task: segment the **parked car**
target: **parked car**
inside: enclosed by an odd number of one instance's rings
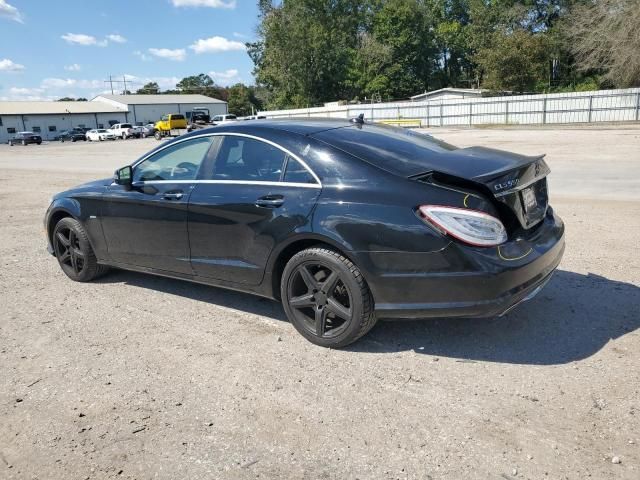
[[[69,279],[84,282],[98,277],[111,266],[195,281],[279,299],[295,328],[311,342],[328,347],[343,347],[367,333],[379,318],[486,317],[502,315],[540,292],[558,265],[564,252],[564,225],[549,204],[546,178],[550,171],[542,156],[527,156],[486,148],[457,148],[429,136],[392,127],[334,120],[291,120],[287,119],[230,123],[188,134],[164,143],[132,163],[117,170],[114,177],[88,183],[54,196],[44,218],[49,249]]]
[[[150,123],[142,126],[143,131],[143,135],[145,138],[154,136],[156,129],[154,123]]]
[[[90,141],[95,141],[114,140],[116,139],[115,135],[106,129],[91,129],[86,134],[86,139]]]
[[[75,142],[81,140],[86,142],[86,135],[84,131],[76,129],[67,130],[60,132],[60,134],[53,139],[62,142],[68,141]]]
[[[12,146],[16,144],[26,145],[35,143],[39,145],[43,142],[41,136],[33,132],[29,131],[25,131],[23,132],[19,132],[14,135],[8,142],[9,145]]]
[[[238,120],[237,119],[236,115],[230,114],[226,114],[224,115],[217,115],[212,118],[211,123],[217,125],[231,122],[235,122]]]
[[[128,123],[121,123],[119,124],[115,124],[110,127],[109,131],[118,139],[122,139],[124,140],[131,137],[135,136],[135,132],[132,125]]]

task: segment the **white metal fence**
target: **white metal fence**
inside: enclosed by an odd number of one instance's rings
[[[363,112],[367,121],[399,120],[414,120],[424,127],[494,124],[557,124],[603,122],[619,122],[640,121],[640,88],[548,94],[453,99],[434,99],[425,101],[364,104],[259,112],[269,118],[308,117],[354,118]]]

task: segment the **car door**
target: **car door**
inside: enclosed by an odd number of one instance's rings
[[[321,188],[320,181],[302,161],[286,150],[266,140],[246,135],[226,134],[219,137],[215,147],[215,159],[205,172],[205,178],[196,185],[190,198],[188,220],[192,268],[197,275],[240,284],[257,285],[262,281],[267,261],[274,246],[293,231],[306,225]]]
[[[151,155],[133,167],[133,183],[130,187],[113,184],[107,188],[104,198],[101,221],[109,255],[112,261],[134,266],[151,268],[174,273],[191,274],[187,225],[187,207],[199,170],[210,147],[213,138],[207,136],[191,138],[173,143]]]

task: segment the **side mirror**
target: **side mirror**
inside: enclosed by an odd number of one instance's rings
[[[130,186],[132,183],[132,167],[129,165],[119,169],[115,171],[114,178],[114,182],[119,185],[123,185]]]

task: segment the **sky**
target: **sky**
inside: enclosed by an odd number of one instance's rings
[[[84,0],[0,0],[0,100],[55,100],[66,96],[92,98],[102,93],[112,93],[108,81],[110,74],[114,80],[127,80],[127,90],[133,91],[154,80],[164,90],[172,87],[185,76],[208,73],[217,84],[225,86],[239,82],[253,84],[252,63],[243,44],[254,39],[257,22],[256,0],[116,0],[106,1]],[[123,89],[123,83],[114,83],[114,94]]]

